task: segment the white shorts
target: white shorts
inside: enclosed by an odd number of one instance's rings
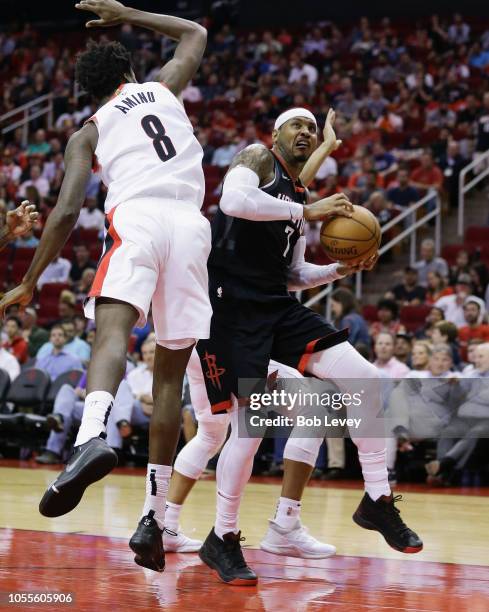
[[[213,414],[207,394],[203,373],[199,356],[195,348],[192,352],[186,371],[189,383],[191,400],[197,422],[202,422],[209,421],[214,423],[221,422],[223,427],[228,425],[230,418],[229,413],[225,413]],[[268,368],[268,376],[276,376],[282,379],[305,379],[295,368],[270,360]],[[287,411],[286,407],[280,407],[277,412],[287,415]]]
[[[167,341],[208,338],[212,313],[208,292],[207,261],[211,246],[211,235],[209,222],[192,203],[180,201],[163,201],[152,197],[123,203],[110,211],[107,217],[108,224],[103,251],[85,309],[87,318],[94,318],[95,297],[104,297],[116,299],[131,304],[139,311],[138,326],[144,327],[151,304],[157,343],[163,344]]]

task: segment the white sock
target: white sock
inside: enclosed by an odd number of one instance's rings
[[[180,504],[176,504],[172,502],[167,501],[166,504],[165,521],[165,525],[170,531],[178,532],[179,526],[179,519],[181,511],[183,506]]]
[[[114,402],[114,398],[109,392],[103,391],[95,391],[88,394],[85,400],[82,420],[75,443],[75,447],[83,444],[93,438],[98,437],[101,433],[105,434],[107,422]]]
[[[365,485],[365,490],[374,502],[383,495],[391,496],[391,490],[388,481],[388,475],[386,463],[386,449],[369,453],[358,452],[359,459],[361,464]]]
[[[278,502],[274,519],[274,522],[284,529],[291,530],[299,519],[300,516],[301,502],[290,498],[280,497]]]
[[[161,465],[148,463],[146,479],[146,496],[142,516],[147,516],[151,511],[153,517],[161,530],[164,526],[166,501],[172,470],[172,466]]]
[[[217,504],[216,521],[214,531],[219,538],[223,539],[224,534],[232,532],[234,533],[238,533],[238,517],[241,495],[235,496],[228,496],[217,490]]]

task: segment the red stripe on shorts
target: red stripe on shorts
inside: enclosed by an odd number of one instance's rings
[[[301,374],[304,374],[306,368],[308,363],[311,356],[314,352],[315,345],[318,343],[321,338],[311,341],[307,344],[304,352],[300,359],[298,364],[297,369]]]
[[[113,224],[113,218],[116,208],[115,206],[107,216],[109,223],[108,233],[112,239],[113,243],[109,251],[104,254],[97,270],[91,289],[89,293],[89,297],[97,297],[101,295],[103,283],[104,283],[111,258],[116,250],[118,249],[122,242]]]
[[[212,403],[211,408],[211,412],[214,414],[218,414],[226,411],[231,409],[232,405],[232,401],[230,400],[226,400],[213,405]]]

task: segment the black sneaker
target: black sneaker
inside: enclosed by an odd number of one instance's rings
[[[35,458],[36,463],[47,465],[51,465],[63,463],[60,455],[52,451],[46,449],[43,453]]]
[[[129,544],[130,548],[135,554],[134,562],[139,565],[157,572],[163,572],[165,565],[165,557],[162,538],[163,530],[160,529],[154,517],[154,512],[152,509],[148,514],[141,519],[135,532],[131,538]]]
[[[223,539],[218,538],[213,528],[203,544],[198,554],[202,561],[212,569],[216,571],[220,579],[227,584],[247,586],[253,586],[257,584],[257,576],[247,565],[242,553],[240,542],[245,539],[241,537],[241,531],[236,534],[232,532],[223,535]]]
[[[353,517],[354,522],[365,529],[374,530],[378,531],[385,539],[388,544],[395,550],[406,553],[415,553],[420,552],[423,548],[423,543],[417,534],[406,526],[401,518],[399,509],[395,507],[394,503],[402,500],[402,496],[391,497],[387,500],[381,497],[377,501],[373,501],[366,492],[363,498]]]
[[[63,515],[74,509],[80,501],[86,488],[91,484],[101,479],[117,465],[117,455],[102,438],[96,437],[75,448],[73,454],[66,465],[64,470],[50,486],[44,495],[39,505],[39,510],[42,515],[48,517],[55,517]]]

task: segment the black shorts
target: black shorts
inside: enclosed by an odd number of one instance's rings
[[[255,379],[266,380],[270,358],[304,372],[311,354],[334,346],[348,339],[348,329],[338,330],[316,313],[302,305],[290,295],[272,297],[266,301],[245,300],[232,297],[218,297],[211,291],[213,313],[209,340],[199,340],[197,346],[212,412],[217,413],[230,409],[232,403],[231,393],[240,398],[238,379]]]

